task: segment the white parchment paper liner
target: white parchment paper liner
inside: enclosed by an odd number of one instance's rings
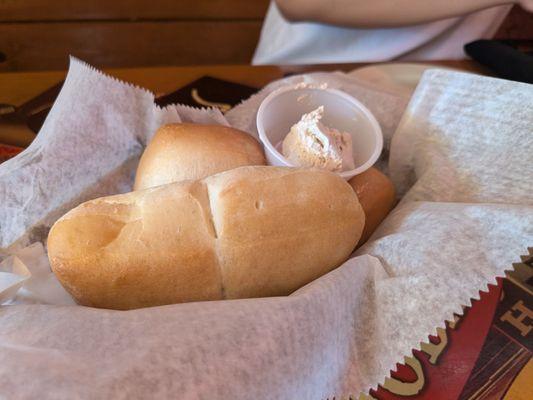
[[[69,209],[86,200],[106,195],[126,192],[131,190],[134,171],[143,148],[160,125],[171,122],[228,123],[217,109],[202,110],[180,105],[161,108],[154,104],[154,96],[151,92],[122,82],[103,74],[73,57],[70,69],[63,87],[35,141],[18,156],[2,164],[0,171],[0,248],[21,247],[37,241],[43,241],[52,223]]]
[[[521,149],[532,147],[533,92],[531,86],[452,72],[430,71],[425,76],[406,111],[392,143],[391,174],[405,198],[367,244],[348,263],[287,297],[184,304],[123,312],[78,307],[42,299],[42,305],[25,305],[31,298],[14,298],[15,305],[0,307],[0,387],[7,398],[73,398],[288,399],[321,399],[359,393],[383,381],[391,368],[439,326],[491,282],[533,242],[533,209],[523,176],[532,178],[530,156]],[[219,112],[176,107],[157,108],[150,93],[105,76],[73,59],[65,86],[36,141],[23,154],[0,166],[0,241],[4,254],[19,254],[27,244],[43,240],[51,223],[66,210],[85,199],[130,190],[134,170],[141,150],[159,124],[179,120],[226,123]],[[407,100],[371,90],[339,73],[291,77],[283,82],[321,81],[355,95],[377,115],[389,143]],[[275,83],[225,115],[229,124],[254,133],[253,121],[261,98],[281,83]],[[464,149],[466,141],[483,130],[482,147],[509,160],[485,175],[478,164],[492,161]],[[31,246],[35,260],[43,260],[43,249]],[[518,172],[512,162],[526,157],[526,164]],[[484,124],[487,117],[515,122]],[[468,179],[476,183],[469,192]],[[460,100],[460,110],[452,106]]]

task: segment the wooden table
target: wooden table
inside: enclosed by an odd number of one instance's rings
[[[106,72],[120,79],[137,84],[159,94],[172,91],[193,81],[205,75],[245,84],[259,88],[272,81],[289,74],[312,71],[329,70],[336,70],[349,71],[369,64],[338,64],[336,65],[289,66],[256,66],[242,65],[220,66],[168,67],[160,67],[121,69],[105,69]],[[47,72],[0,73],[0,103],[19,105],[37,95],[65,78],[66,71],[51,71]],[[432,62],[431,64],[455,68],[463,70],[486,74],[488,73],[475,63],[467,60],[447,61]]]
[[[274,80],[290,74],[314,71],[333,70],[349,71],[370,64],[338,64],[334,65],[290,66],[256,66],[244,65],[222,66],[160,67],[121,69],[106,69],[105,71],[113,76],[151,90],[157,95],[171,92],[201,77],[206,75],[259,88]],[[19,106],[56,84],[65,78],[66,71],[0,73],[0,104]],[[7,122],[0,117],[0,143],[22,147],[28,146],[35,137],[34,132],[29,129],[25,122],[20,120]],[[430,64],[487,74],[483,69],[472,61],[446,61],[434,62]],[[3,107],[2,112],[13,108]]]

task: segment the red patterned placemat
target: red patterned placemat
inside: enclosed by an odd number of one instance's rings
[[[13,157],[19,153],[23,150],[23,148],[2,144],[0,143],[0,163],[1,163]]]
[[[529,248],[529,255],[521,257],[522,261],[513,265],[514,269],[508,273],[506,277],[497,279],[497,285],[489,285],[488,292],[480,292],[480,299],[472,301],[471,307],[465,307],[463,315],[446,324],[446,329],[437,329],[438,336],[430,336],[428,342],[421,345],[421,350],[413,350],[413,357],[405,357],[405,364],[398,364],[396,369],[377,390],[371,390],[369,395],[360,396],[360,399],[394,400],[399,399],[426,400],[529,400],[533,399],[533,248]]]

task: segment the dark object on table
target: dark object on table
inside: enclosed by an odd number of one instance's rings
[[[60,92],[64,82],[62,81],[35,97],[28,101],[18,108],[18,113],[24,116],[28,126],[33,132],[38,133],[52,106]]]
[[[523,41],[507,41],[485,40],[479,40],[466,44],[464,48],[466,53],[475,60],[488,68],[498,76],[505,79],[528,83],[533,83],[533,57],[531,49],[518,50]]]
[[[63,82],[60,82],[52,87],[18,107],[8,104],[0,104],[0,143],[16,146],[25,147],[29,145],[42,125],[52,105],[61,89]]]
[[[205,76],[171,93],[161,96],[155,100],[158,105],[163,106],[174,103],[186,104],[195,107],[216,107],[225,112],[257,92],[258,89],[248,86],[215,78],[209,76]]]

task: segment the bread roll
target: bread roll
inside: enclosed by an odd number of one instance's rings
[[[139,190],[164,184],[185,180],[197,180],[220,172],[247,165],[262,165],[266,163],[262,147],[251,135],[233,128],[217,125],[206,125],[181,123],[162,126],[155,134],[145,150],[140,160],[135,179],[134,190]]]
[[[69,212],[54,224],[48,237],[48,254],[52,268],[63,285],[81,305],[117,309],[128,309],[191,301],[286,295],[336,267],[346,260],[360,238],[364,224],[364,213],[352,189],[343,179],[332,173],[321,170],[266,167],[237,168],[199,181],[185,181],[120,195],[101,198],[84,203]]]
[[[375,230],[392,209],[395,202],[395,189],[390,179],[375,168],[371,168],[361,174],[355,176],[348,181],[354,190],[365,213],[365,226],[358,245],[359,246],[366,242]]]

